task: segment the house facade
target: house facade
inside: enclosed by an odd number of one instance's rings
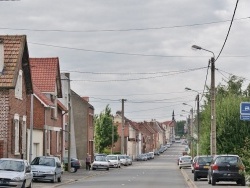
[[[28,49],[26,37],[25,35],[7,35],[9,36],[0,35],[0,112],[0,157],[25,158],[27,157],[27,142],[26,142],[28,122],[30,115],[27,111],[28,100],[28,96],[33,93],[33,89],[31,79],[30,67]]]
[[[60,73],[59,58],[56,57],[52,58],[30,58],[31,71],[32,77],[32,82],[34,86],[35,90],[33,99],[29,110],[32,114],[32,126],[28,133],[30,135],[32,131],[32,137],[29,136],[30,140],[27,140],[31,143],[30,146],[30,150],[32,151],[31,160],[37,156],[44,155],[48,155],[58,156],[60,159],[62,156],[62,136],[63,116],[63,112],[65,108],[62,104],[58,106],[58,98],[62,98],[62,93]]]

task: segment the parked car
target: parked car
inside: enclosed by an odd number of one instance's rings
[[[71,167],[70,172],[74,172],[73,173],[77,172],[77,171],[80,167],[81,165],[79,160],[75,158],[71,158]],[[64,157],[63,160],[65,171],[68,171],[68,157]]]
[[[31,163],[31,169],[33,173],[33,179],[34,181],[41,180],[48,180],[52,182],[52,183],[57,182],[55,181],[61,182],[62,178],[62,173],[61,162],[58,157],[42,156],[41,156],[33,159],[33,160]]]
[[[119,155],[120,161],[121,161],[121,165],[128,166],[128,161],[126,157],[126,155]]]
[[[107,155],[107,159],[110,163],[110,167],[119,168],[121,167],[121,162],[119,156],[120,155]]]
[[[193,165],[192,163],[194,176],[194,181],[196,181],[201,178],[207,178],[208,172],[208,170],[210,166],[212,160],[212,156],[206,155],[208,156],[196,156],[194,161],[193,159]]]
[[[242,184],[240,185],[245,186],[246,184],[245,175],[245,167],[241,159],[238,155],[218,155],[214,157],[211,163],[210,167],[208,171],[208,183],[214,185],[218,182],[221,181],[236,181],[237,184]]]
[[[155,150],[154,153],[154,155],[158,155],[159,157],[160,153],[159,150]]]
[[[191,167],[192,162],[192,158],[193,157],[187,155],[179,157],[178,164],[180,170],[182,167]]]
[[[5,186],[3,187],[8,187],[25,188],[27,187],[31,188],[32,186],[33,173],[32,175],[30,164],[25,160],[19,159],[5,158],[1,158],[0,161],[0,187]]]
[[[128,165],[132,165],[132,158],[130,156],[126,155],[127,161],[128,161]]]
[[[94,158],[94,160],[92,164],[92,170],[100,169],[104,169],[109,170],[110,164],[110,160],[109,162],[106,155],[95,155]]]
[[[137,161],[147,161],[148,159],[146,154],[139,154],[136,158]]]
[[[154,152],[149,152],[150,158],[150,159],[154,159]]]

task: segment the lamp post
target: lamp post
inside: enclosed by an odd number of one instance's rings
[[[192,48],[194,49],[203,50],[212,53],[213,57],[212,56],[210,60],[209,58],[209,63],[211,63],[211,86],[210,90],[211,94],[211,128],[210,147],[210,151],[211,155],[216,155],[216,119],[215,102],[215,56],[213,52],[209,50],[208,50],[196,45],[193,45]]]
[[[197,94],[196,98],[197,104],[197,157],[199,154],[199,144],[200,130],[200,122],[199,113],[200,115],[199,110],[199,106],[200,106],[199,102],[200,98],[199,100],[199,94],[201,94],[197,91],[187,87],[186,86],[185,90],[192,91],[196,92]]]
[[[192,107],[190,111],[191,115],[190,126],[190,130],[191,142],[190,146],[191,144],[191,149],[190,147],[191,151],[191,155],[193,159],[194,155],[194,151],[193,142],[193,107],[192,106],[187,104],[188,103],[183,103],[183,105],[187,105]],[[181,111],[185,112],[187,111],[183,110]]]

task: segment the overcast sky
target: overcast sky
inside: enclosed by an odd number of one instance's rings
[[[109,104],[113,114],[121,108],[121,99],[128,99],[125,103],[125,116],[134,121],[141,121],[155,119],[159,121],[170,121],[174,110],[176,120],[185,120],[188,114],[182,110],[189,111],[191,107],[196,108],[195,102],[196,92],[185,91],[185,86],[199,92],[203,92],[207,71],[208,75],[206,84],[210,85],[211,69],[207,70],[208,60],[212,57],[212,53],[200,50],[195,51],[190,48],[195,44],[213,52],[217,57],[224,43],[236,5],[236,0],[90,0],[34,0],[4,1],[0,0],[0,34],[10,35],[15,34],[25,34],[27,38],[30,57],[59,57],[61,72],[69,72],[71,76],[71,87],[79,96],[90,96],[90,102],[94,107],[97,115]],[[219,58],[215,63],[216,69],[216,85],[228,79],[231,74],[245,78],[244,86],[248,85],[250,80],[250,0],[239,0],[233,24],[224,48]],[[183,103],[187,103],[186,107]]]

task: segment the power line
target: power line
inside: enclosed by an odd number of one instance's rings
[[[186,73],[188,72],[200,70],[205,68],[207,67],[202,67],[200,68],[193,69],[178,71],[180,72],[174,72],[170,74],[164,75],[155,76],[147,77],[138,78],[124,79],[108,80],[70,80],[72,81],[76,81],[91,82],[96,83],[111,82],[117,82],[132,81],[142,80],[151,79],[159,78],[164,77],[170,76],[178,74]]]
[[[237,8],[238,2],[240,0],[237,0],[234,11],[231,21],[227,34],[227,35],[224,42],[222,47],[216,59],[215,60],[216,62],[222,52],[223,50],[229,35],[231,28],[234,18]]]
[[[57,32],[78,33],[82,33],[101,32],[121,32],[138,31],[153,30],[172,29],[177,28],[190,27],[208,25],[222,23],[228,22],[232,20],[223,20],[221,21],[214,21],[202,23],[198,23],[182,25],[168,26],[153,27],[141,28],[120,29],[99,29],[79,30],[72,30],[54,29],[38,29],[20,28],[16,28],[0,27],[0,29],[5,30],[19,30],[24,31],[43,32]],[[240,20],[249,19],[250,17],[245,17],[236,19],[234,20]],[[0,1],[4,1],[2,0],[0,0]],[[9,0],[4,0],[7,1]],[[16,1],[18,0],[15,0]]]

